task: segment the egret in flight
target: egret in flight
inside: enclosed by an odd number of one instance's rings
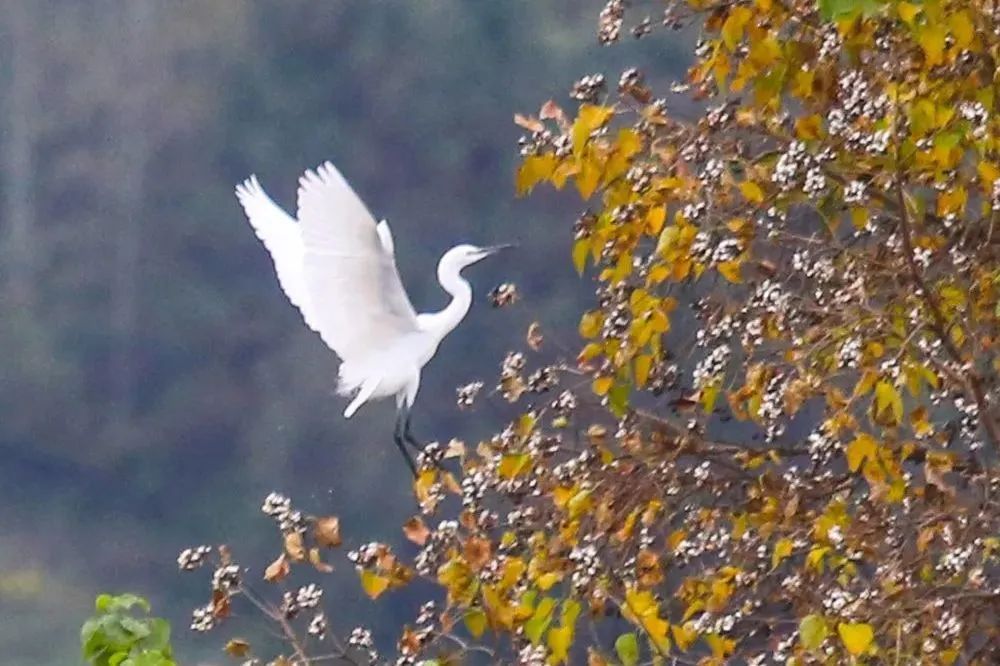
[[[306,322],[340,358],[337,393],[354,397],[343,413],[349,419],[361,405],[372,399],[395,396],[397,408],[394,440],[414,475],[417,469],[404,443],[421,448],[410,432],[411,409],[419,389],[421,369],[434,355],[441,341],[464,319],[472,303],[472,290],[460,271],[509,245],[486,247],[462,244],[447,251],[439,261],[436,274],[442,287],[453,298],[440,312],[417,314],[405,292],[396,266],[393,241],[387,221],[377,222],[332,163],[326,162],[315,170],[307,170],[298,182],[298,221],[274,203],[253,175],[236,187],[236,194],[255,232],[272,257],[280,286]]]

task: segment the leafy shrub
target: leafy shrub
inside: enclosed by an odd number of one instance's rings
[[[103,594],[97,597],[95,605],[95,615],[86,621],[81,630],[82,655],[85,661],[92,666],[176,666],[172,658],[169,623],[161,618],[147,617],[150,607],[146,600],[133,594],[111,595]]]

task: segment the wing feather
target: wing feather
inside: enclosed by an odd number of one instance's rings
[[[416,314],[402,285],[391,249],[392,243],[387,224],[382,230],[362,202],[331,163],[326,162],[315,171],[309,170],[301,177],[298,193],[298,214],[303,252],[303,280],[310,308],[310,316],[323,339],[344,361],[359,360],[385,349],[401,337],[417,330]]]
[[[317,323],[311,315],[303,268],[304,250],[300,225],[268,196],[254,175],[236,187],[236,195],[243,208],[254,231],[271,255],[280,286],[293,305],[299,309],[307,325],[313,330],[319,331]]]

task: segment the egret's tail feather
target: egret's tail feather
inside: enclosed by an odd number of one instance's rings
[[[379,384],[379,377],[364,379],[357,388],[357,392],[353,399],[344,412],[344,418],[351,418],[360,406],[373,396]],[[341,374],[343,377],[343,369],[347,364],[341,365]],[[338,391],[341,391],[343,387],[338,385]]]

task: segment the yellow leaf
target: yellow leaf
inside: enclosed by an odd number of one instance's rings
[[[529,454],[509,454],[502,457],[498,470],[498,474],[501,479],[512,479],[517,477],[528,468],[531,458]]]
[[[573,264],[578,274],[582,275],[586,265],[586,261],[590,248],[590,238],[583,238],[576,241],[573,246],[572,253],[572,258]]]
[[[944,52],[947,34],[947,29],[942,25],[935,23],[931,23],[924,27],[921,31],[918,37],[918,41],[924,52],[927,66],[932,67],[944,63]]]
[[[580,320],[579,329],[580,336],[586,339],[593,338],[597,336],[601,329],[603,322],[601,315],[598,311],[592,311],[584,314]]]
[[[365,569],[361,573],[361,583],[364,591],[372,600],[377,599],[388,587],[391,581],[388,577],[379,575],[373,571]]]
[[[582,160],[580,166],[580,170],[575,180],[578,191],[582,199],[586,200],[590,198],[600,181],[601,173],[601,169],[595,157],[591,156]]]
[[[718,634],[713,633],[705,636],[705,641],[709,646],[715,658],[722,659],[732,653],[736,646],[735,640],[723,637]]]
[[[573,630],[571,626],[553,628],[549,630],[547,638],[548,646],[551,652],[550,657],[550,661],[557,664],[565,662],[568,657],[568,651],[572,644],[572,640]]]
[[[536,581],[536,584],[539,589],[543,591],[547,591],[561,580],[561,575],[553,572],[548,572],[539,576]]]
[[[614,383],[614,378],[609,376],[603,376],[605,377],[600,377],[594,380],[592,384],[592,389],[595,394],[599,396],[605,396],[610,390]]]
[[[742,283],[742,277],[740,272],[741,260],[733,260],[731,261],[720,262],[717,266],[718,272],[726,278],[730,282],[736,284]]]
[[[875,387],[875,412],[877,417],[884,418],[887,414],[887,410],[892,417],[891,424],[897,424],[902,420],[903,412],[903,408],[902,397],[893,384],[884,380],[880,380]]]
[[[636,357],[634,362],[635,382],[638,387],[644,387],[648,379],[652,364],[652,355],[644,354]]]
[[[615,147],[616,152],[628,158],[633,156],[641,150],[642,146],[642,136],[636,131],[630,128],[622,128],[619,132]]]
[[[551,177],[557,164],[557,158],[553,153],[541,155],[534,155],[526,157],[518,170],[516,178],[516,192],[518,196],[523,196],[531,191],[536,184]]]
[[[975,27],[968,10],[962,10],[950,16],[948,20],[952,35],[954,36],[956,46],[960,49],[964,49],[971,45],[975,36]]]
[[[613,108],[584,104],[580,108],[571,130],[574,154],[579,155],[586,144],[592,132],[607,123],[614,113]]]
[[[863,433],[857,436],[847,447],[845,451],[849,467],[852,472],[858,471],[865,460],[876,460],[877,448],[875,440],[867,434]]]
[[[804,140],[811,140],[819,138],[821,134],[821,127],[822,121],[819,115],[813,113],[813,115],[802,117],[797,120],[795,124],[795,131],[798,138]]]
[[[712,412],[716,401],[720,392],[720,385],[717,383],[713,383],[701,389],[700,394],[700,402],[705,413],[707,414]]]
[[[864,653],[872,644],[874,637],[874,631],[871,625],[862,623],[839,623],[837,629],[840,637],[849,653],[854,656],[858,656]]]
[[[864,395],[872,390],[878,378],[877,373],[871,370],[866,370],[854,388],[853,395],[855,398]]]
[[[806,566],[815,570],[820,573],[823,573],[824,559],[825,555],[830,551],[830,548],[826,546],[821,546],[819,547],[814,547],[808,554],[806,558]]]
[[[693,622],[687,622],[683,625],[675,624],[671,625],[671,631],[675,642],[681,651],[685,651],[694,643],[698,636],[697,632],[693,627]]]
[[[921,11],[921,7],[918,5],[912,4],[908,2],[898,2],[896,6],[899,15],[902,20],[909,25],[912,25],[916,17]]]
[[[752,181],[745,181],[739,184],[739,188],[745,199],[750,202],[756,204],[761,204],[764,200],[764,193],[761,187],[756,183]]]
[[[722,26],[721,33],[723,41],[731,51],[736,49],[743,37],[745,26],[753,15],[751,10],[742,6],[736,6],[729,14]]]
[[[792,554],[794,547],[792,540],[788,538],[783,538],[776,543],[772,556],[772,569],[777,568],[781,562]]]
[[[646,217],[646,230],[649,235],[654,236],[658,235],[663,228],[666,217],[666,208],[663,206],[657,206],[649,210]]]
[[[977,167],[977,171],[983,187],[986,192],[992,192],[992,183],[1000,178],[1000,168],[989,162],[981,161]]]

